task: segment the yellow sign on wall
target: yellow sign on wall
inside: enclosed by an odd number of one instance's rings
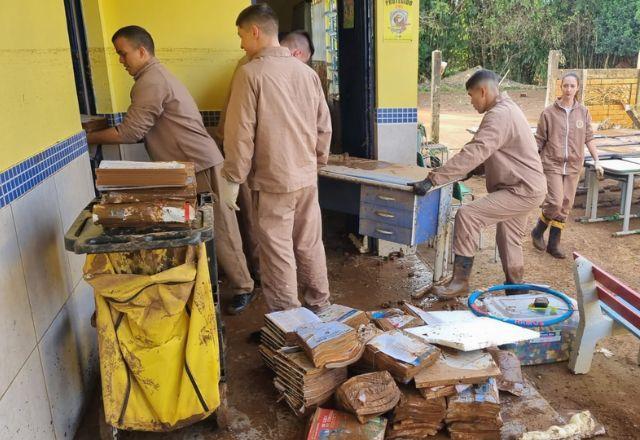
[[[385,23],[384,30],[384,40],[405,41],[413,41],[413,35],[412,29],[414,24],[413,2],[419,0],[384,0],[384,9],[383,11]]]

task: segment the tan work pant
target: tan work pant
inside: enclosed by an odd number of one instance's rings
[[[546,174],[547,182],[547,195],[542,206],[542,212],[547,221],[556,221],[563,225],[567,218],[572,208],[580,175],[579,173],[569,175],[555,174]],[[560,226],[555,224],[553,226]]]
[[[243,244],[243,248],[249,267],[251,274],[255,276],[259,276],[259,250],[257,224],[254,215],[252,196],[252,191],[246,182],[240,185],[239,194],[237,202],[240,209],[237,213],[239,226]]]
[[[321,307],[328,304],[330,297],[325,254],[322,238],[322,225],[317,186],[312,186],[288,193],[270,193],[256,190],[252,194],[258,229],[262,289],[269,311],[287,310],[301,305],[298,296],[298,287],[302,293],[306,305]]]
[[[524,262],[522,244],[528,216],[531,211],[539,206],[544,198],[542,195],[535,197],[524,197],[505,190],[499,190],[468,204],[462,206],[456,214],[453,244],[453,252],[457,255],[471,257],[475,254],[481,231],[491,225],[496,224],[496,241],[507,283],[519,283],[523,281],[524,271]]]
[[[212,192],[216,198],[214,205],[214,236],[217,262],[225,273],[231,289],[234,294],[247,293],[252,292],[254,288],[254,283],[250,275],[243,249],[238,223],[235,212],[219,202],[219,189],[222,183],[222,164],[210,168],[196,173],[198,192]]]

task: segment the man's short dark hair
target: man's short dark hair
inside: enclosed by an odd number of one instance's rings
[[[474,88],[482,83],[487,82],[493,82],[497,88],[500,81],[500,77],[494,72],[490,70],[484,69],[480,69],[473,74],[466,82],[465,86],[466,90],[470,90]]]
[[[268,4],[264,3],[260,3],[248,7],[241,11],[236,20],[236,26],[240,27],[250,23],[256,25],[265,32],[271,35],[277,35],[279,24],[278,16]]]
[[[295,30],[288,33],[283,34],[279,39],[280,43],[292,41],[299,49],[299,42],[306,42],[302,44],[306,44],[311,58],[315,52],[315,50],[312,39],[310,35],[307,31],[303,30]]]
[[[118,38],[125,38],[137,48],[141,46],[145,47],[148,52],[152,55],[155,55],[155,49],[154,42],[148,31],[141,27],[136,25],[129,25],[121,28],[114,33],[111,39],[113,43]]]

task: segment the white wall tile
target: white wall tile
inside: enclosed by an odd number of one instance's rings
[[[0,437],[4,440],[40,440],[38,439],[49,440],[54,438],[54,433],[51,416],[39,354],[36,348],[31,355],[7,391],[0,400]]]
[[[68,311],[72,329],[78,351],[84,387],[89,390],[94,386],[97,379],[99,368],[98,354],[97,333],[96,329],[91,326],[91,317],[95,309],[95,303],[93,289],[85,281],[81,281],[77,286],[65,306]],[[84,397],[90,397],[88,394]]]
[[[41,340],[39,346],[47,392],[49,399],[55,433],[58,439],[72,438],[75,433],[82,411],[82,406],[86,395],[90,395],[91,390],[84,387],[82,375],[79,349],[77,343],[77,335],[74,334],[69,312],[65,306],[60,312]]]
[[[0,392],[0,396],[5,391],[20,369],[36,345],[36,340],[20,255],[11,209],[8,206],[0,209],[0,336]]]
[[[80,212],[95,196],[93,186],[93,177],[92,177],[88,154],[86,153],[73,161],[57,173],[54,178],[60,212],[60,216],[62,221],[63,233],[67,231]],[[69,277],[73,289],[82,278],[82,270],[86,256],[67,252],[66,255],[68,260],[69,270]]]
[[[415,165],[417,160],[417,123],[404,123],[402,124],[376,124],[376,148],[378,160],[396,163]]]
[[[68,229],[77,216],[80,211],[94,198],[94,193],[88,153],[85,153],[57,172],[54,177],[61,217],[64,231]]]
[[[64,247],[63,230],[54,180],[49,178],[25,195],[11,204],[16,227],[21,257],[30,301],[37,339],[40,339],[69,296],[71,289],[68,261]]]
[[[151,160],[147,152],[146,147],[141,143],[136,144],[132,144],[122,145],[120,149],[122,157],[122,160],[137,161],[151,161]]]

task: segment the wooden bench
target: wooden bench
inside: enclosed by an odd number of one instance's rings
[[[577,298],[580,315],[580,320],[577,335],[572,348],[569,367],[575,374],[586,374],[590,368],[596,344],[600,339],[627,330],[640,339],[640,294],[629,287],[579,254],[574,253],[575,273],[575,282],[577,290]],[[640,352],[637,361],[640,363]]]

